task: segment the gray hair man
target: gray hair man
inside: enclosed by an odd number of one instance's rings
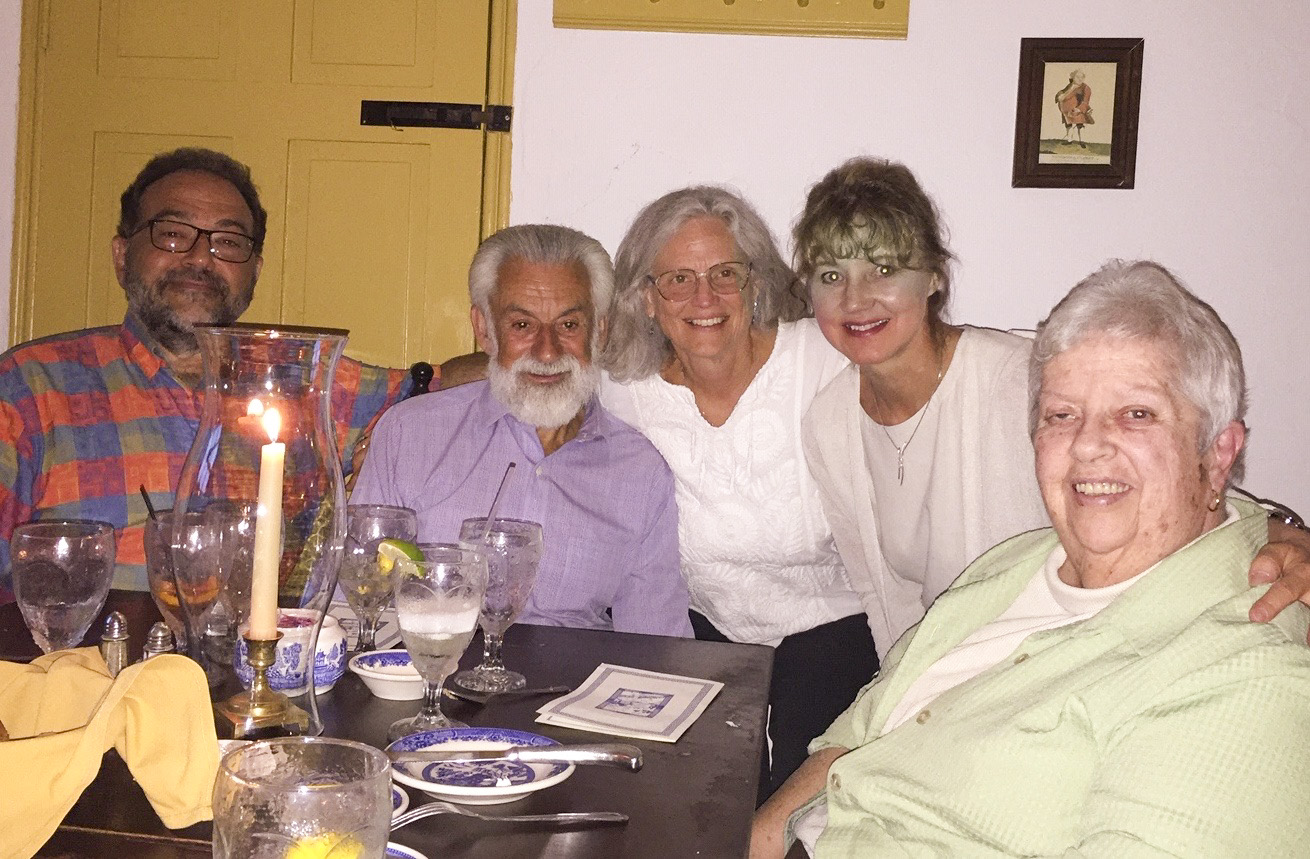
[[[663,459],[645,437],[604,410],[594,396],[600,379],[592,357],[602,344],[614,280],[610,258],[597,241],[575,230],[547,224],[509,227],[487,239],[475,254],[469,273],[472,324],[480,347],[490,356],[488,379],[406,401],[388,412],[379,423],[352,501],[407,506],[418,514],[420,541],[453,541],[463,519],[486,514],[508,464],[519,465],[500,502],[500,515],[542,523],[546,543],[534,589],[521,622],[681,636],[690,636],[687,590],[680,575],[673,479]]]

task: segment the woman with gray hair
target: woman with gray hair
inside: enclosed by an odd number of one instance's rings
[[[676,476],[682,570],[691,596],[693,626],[699,638],[761,644],[775,647],[769,722],[771,762],[760,789],[765,796],[805,759],[805,747],[877,672],[877,658],[860,601],[850,589],[801,450],[800,422],[815,394],[846,365],[810,318],[800,288],[759,215],[739,196],[721,187],[697,186],[665,194],[636,217],[616,255],[616,290],[601,364],[611,375],[601,388],[602,404],[651,439]]]
[[[781,857],[788,832],[817,856],[946,855],[1297,855],[1310,841],[1310,780],[1310,651],[1304,647],[1310,610],[1298,604],[1267,624],[1248,623],[1248,613],[1263,589],[1248,585],[1247,567],[1268,539],[1268,517],[1262,508],[1224,496],[1242,461],[1246,391],[1238,345],[1217,314],[1153,262],[1114,262],[1077,285],[1040,327],[1030,363],[1030,424],[1041,496],[1054,527],[1016,536],[977,559],[892,650],[881,676],[813,745],[814,755],[756,815],[751,856]]]

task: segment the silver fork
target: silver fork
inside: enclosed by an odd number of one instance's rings
[[[614,812],[557,813],[501,816],[490,816],[474,812],[451,803],[440,801],[432,801],[401,814],[393,819],[391,826],[393,830],[397,829],[419,819],[440,814],[455,814],[485,821],[527,823],[551,823],[560,825],[589,823],[608,824],[622,824],[628,822],[629,818],[626,814]]]

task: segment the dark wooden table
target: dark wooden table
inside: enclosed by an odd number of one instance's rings
[[[645,767],[635,774],[604,767],[581,767],[563,783],[509,804],[479,808],[490,815],[592,810],[620,810],[632,818],[626,826],[564,830],[528,825],[487,823],[443,815],[415,822],[393,834],[395,840],[437,857],[737,857],[746,855],[756,792],[772,656],[770,648],[596,631],[517,625],[508,630],[504,651],[507,665],[526,674],[533,685],[579,684],[602,662],[716,680],[726,684],[709,707],[676,744],[630,740],[644,751]],[[101,770],[39,857],[141,857],[145,859],[210,856],[210,824],[169,831],[162,825],[121,760],[111,750]],[[374,698],[355,675],[349,673],[318,701],[327,734],[384,746],[386,729],[393,720],[418,712],[419,702],[392,702]],[[591,742],[617,738],[535,723],[536,708],[549,699],[523,699],[479,705],[446,701],[446,713],[470,724],[531,730],[565,742]],[[26,659],[38,654],[14,605],[0,606],[0,659]],[[135,651],[157,614],[147,595],[113,592],[108,606],[127,613]],[[481,649],[476,640],[462,660],[466,668],[476,664]],[[408,787],[412,808],[429,797]]]

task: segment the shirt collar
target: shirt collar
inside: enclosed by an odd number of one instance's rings
[[[163,349],[155,338],[151,335],[143,322],[129,310],[120,329],[120,338],[128,355],[152,379],[162,371],[171,377],[163,356]]]

